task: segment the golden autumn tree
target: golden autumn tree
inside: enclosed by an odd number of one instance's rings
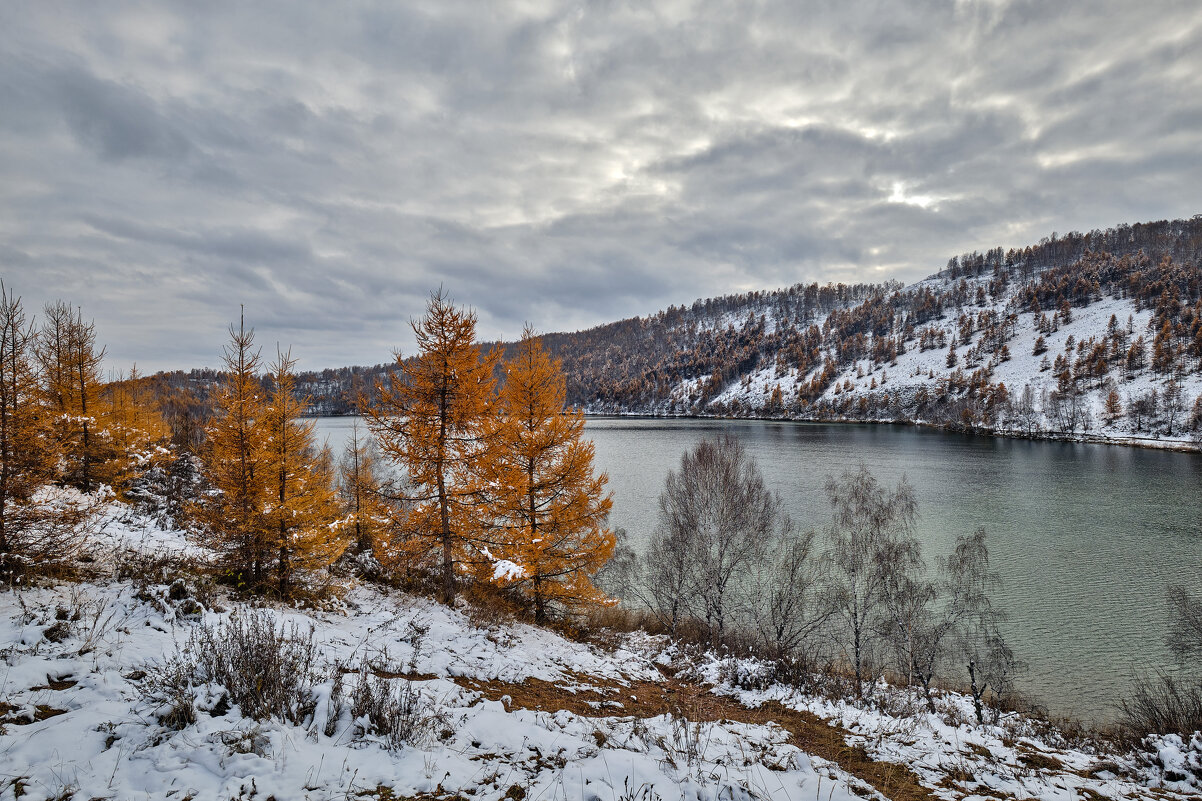
[[[170,453],[164,446],[171,434],[148,382],[138,371],[135,364],[128,377],[113,381],[104,386],[100,407],[99,426],[107,463],[102,471],[106,480],[122,497],[131,480],[154,466],[169,461]]]
[[[481,463],[482,485],[489,488],[491,518],[495,521],[496,556],[499,561],[492,578],[517,590],[527,601],[538,623],[546,620],[551,607],[572,610],[606,601],[606,596],[593,585],[591,578],[614,555],[615,535],[604,527],[613,502],[604,491],[608,476],[593,473],[594,445],[583,438],[584,418],[580,411],[565,409],[566,384],[560,363],[550,358],[528,325],[512,359],[505,364],[505,377],[489,432],[489,458]]]
[[[78,545],[80,537],[76,527],[85,512],[71,507],[57,508],[52,504],[38,503],[35,495],[53,476],[54,450],[46,425],[48,415],[44,396],[35,371],[33,352],[35,333],[24,312],[20,298],[0,284],[0,576],[7,578],[31,565],[57,561],[69,557]]]
[[[1111,388],[1105,399],[1103,410],[1103,415],[1106,422],[1112,425],[1116,423],[1121,417],[1123,413],[1123,406],[1118,392],[1116,388]]]
[[[203,454],[204,476],[215,491],[191,508],[192,516],[209,539],[207,544],[219,553],[229,576],[242,584],[260,588],[266,579],[272,532],[265,511],[269,502],[269,468],[264,420],[267,412],[266,400],[257,373],[261,361],[259,351],[254,348],[254,332],[246,330],[243,319],[237,329],[230,327],[230,341],[224,352],[225,376],[213,396],[214,415],[206,429],[207,439]]]
[[[369,433],[361,429],[356,420],[339,462],[339,490],[345,512],[345,525],[353,546],[357,552],[376,554],[378,546],[382,545],[385,533],[391,522],[390,510],[382,495],[384,481],[381,474],[377,451]]]
[[[105,349],[98,348],[94,324],[83,320],[81,310],[72,308],[61,300],[44,307],[44,318],[34,348],[42,375],[46,396],[53,413],[51,430],[60,459],[62,482],[88,492],[93,491],[99,483],[109,483],[105,468],[114,455],[101,419],[102,365]]]
[[[423,319],[411,322],[418,349],[417,356],[405,361],[399,353],[387,386],[378,386],[378,402],[367,409],[368,423],[383,453],[406,471],[409,487],[405,500],[411,506],[404,525],[390,545],[394,560],[435,560],[442,600],[450,604],[456,595],[457,572],[466,564],[478,561],[483,524],[479,513],[478,464],[484,456],[483,432],[490,413],[495,384],[493,373],[500,355],[492,351],[484,356],[475,341],[476,314],[455,306],[442,288],[431,295]]]
[[[297,571],[324,568],[337,559],[346,548],[347,541],[337,520],[338,510],[335,493],[333,459],[327,450],[317,451],[314,442],[314,423],[300,420],[307,404],[297,397],[293,370],[295,363],[289,352],[278,352],[277,359],[271,366],[272,392],[262,420],[266,436],[266,480],[269,486],[266,514],[270,529],[272,553],[263,558],[275,560],[276,591],[285,598],[292,594]]]

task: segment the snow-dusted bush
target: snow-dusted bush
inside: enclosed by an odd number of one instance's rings
[[[1202,733],[1196,732],[1192,736],[1184,737],[1174,734],[1149,736],[1142,741],[1145,766],[1163,782],[1181,786],[1188,791],[1202,790]]]
[[[258,720],[276,718],[301,725],[312,717],[317,701],[313,686],[323,679],[316,665],[317,652],[311,627],[305,631],[296,625],[278,628],[272,615],[266,612],[249,611],[233,615],[222,625],[198,625],[183,648],[171,661],[148,669],[148,698],[166,708],[160,712],[160,722],[180,729],[194,720],[194,710],[202,694],[217,695],[212,705],[226,709],[235,704],[244,716]],[[200,708],[211,706],[201,703]]]
[[[373,675],[365,667],[358,672],[356,681],[350,692],[349,706],[356,737],[376,736],[389,750],[395,751],[407,745],[425,745],[434,736],[447,728],[445,716],[440,714],[432,699],[420,690],[416,683],[407,679],[393,680],[383,676]]]

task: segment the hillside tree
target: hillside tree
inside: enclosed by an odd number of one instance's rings
[[[495,543],[495,555],[517,567],[507,574],[498,570],[494,578],[517,590],[533,610],[535,622],[545,622],[552,607],[569,611],[606,602],[606,596],[593,585],[592,578],[614,553],[615,537],[605,526],[612,502],[605,490],[607,475],[593,471],[594,445],[584,438],[584,417],[580,411],[566,408],[566,382],[559,362],[551,359],[531,327],[526,325],[513,357],[504,364],[505,377],[487,433],[488,457],[480,462],[481,484],[488,487],[489,513],[495,527],[488,537]]]
[[[192,508],[192,516],[209,537],[209,546],[220,553],[228,576],[241,584],[261,589],[268,577],[271,537],[270,522],[264,511],[271,504],[266,430],[263,423],[267,413],[266,398],[257,374],[261,363],[260,351],[254,347],[254,331],[246,329],[243,317],[237,329],[229,327],[230,341],[224,352],[225,374],[212,399],[214,414],[206,428],[206,444],[203,451],[204,477],[214,490]]]
[[[351,539],[351,545],[357,552],[380,555],[378,551],[384,540],[386,531],[391,523],[392,516],[383,495],[385,480],[382,475],[378,452],[369,433],[361,428],[356,419],[339,462],[339,491],[346,514],[346,526]]]
[[[367,408],[368,423],[383,453],[403,469],[408,477],[408,494],[403,500],[411,506],[398,542],[417,557],[431,557],[437,561],[442,602],[451,603],[457,592],[457,575],[460,570],[471,570],[484,558],[485,528],[481,515],[481,493],[477,478],[480,459],[486,458],[483,436],[495,394],[494,371],[501,355],[495,350],[484,355],[475,340],[477,318],[474,312],[456,307],[442,288],[431,294],[423,319],[410,322],[419,352],[411,359],[396,355],[396,368],[386,385],[377,386],[378,402]]]
[[[47,398],[53,414],[52,432],[59,457],[62,482],[89,493],[107,476],[101,472],[113,455],[110,440],[102,424],[100,396],[103,388],[102,366],[105,349],[98,346],[94,324],[83,320],[81,310],[72,308],[62,300],[44,307],[44,319],[34,346]]]
[[[301,421],[307,403],[297,397],[293,370],[295,363],[289,352],[279,352],[270,369],[272,388],[261,422],[265,435],[264,481],[268,485],[266,515],[270,533],[270,553],[261,555],[263,561],[274,561],[276,592],[284,599],[293,594],[297,573],[326,567],[339,557],[348,545],[343,526],[337,524],[338,508],[335,495],[333,459],[329,451],[315,448],[313,421]]]
[[[46,427],[47,411],[36,371],[33,350],[36,332],[26,316],[20,298],[0,282],[0,577],[9,580],[30,566],[59,561],[70,556],[81,542],[78,527],[84,513],[74,506],[39,503],[36,493],[53,478],[54,448]]]

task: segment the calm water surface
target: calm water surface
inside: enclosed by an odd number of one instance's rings
[[[1069,714],[1097,721],[1109,720],[1135,673],[1171,666],[1172,658],[1162,642],[1166,631],[1164,589],[1173,582],[1202,589],[1202,456],[1112,446],[1024,441],[965,436],[900,426],[836,425],[744,421],[589,418],[586,431],[595,441],[597,466],[609,474],[614,500],[611,524],[625,528],[637,549],[654,526],[657,502],[667,471],[678,466],[680,456],[703,438],[725,432],[741,438],[770,484],[802,527],[820,528],[830,520],[823,487],[826,477],[863,461],[880,480],[893,484],[904,474],[916,490],[920,510],[919,533],[928,562],[950,550],[957,535],[986,527],[993,565],[1005,582],[996,599],[1008,613],[1007,639],[1029,668],[1019,685],[1055,714]],[[352,418],[322,418],[318,430],[337,451],[351,430]]]

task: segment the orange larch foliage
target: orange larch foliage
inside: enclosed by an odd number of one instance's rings
[[[500,563],[492,578],[516,589],[529,604],[537,622],[544,622],[552,606],[569,610],[606,601],[606,596],[594,586],[590,578],[612,557],[616,536],[604,527],[612,504],[610,496],[604,492],[607,476],[593,474],[594,444],[582,438],[585,420],[579,411],[565,409],[565,379],[559,362],[551,360],[532,330],[526,327],[513,359],[505,364],[505,377],[489,432],[489,458],[481,463],[482,485],[488,488],[490,517],[494,522],[495,557],[512,565]]]
[[[110,461],[104,473],[106,479],[120,495],[124,492],[130,480],[143,471],[169,460],[171,454],[164,446],[171,434],[147,380],[139,374],[135,364],[128,378],[106,384],[102,397],[101,435]]]
[[[11,581],[14,574],[31,565],[57,561],[71,556],[79,540],[74,528],[80,519],[67,508],[61,510],[36,503],[35,493],[54,476],[54,447],[48,430],[45,397],[37,378],[33,361],[34,330],[28,321],[19,298],[0,283],[0,579]]]
[[[86,492],[92,492],[99,483],[108,483],[104,468],[111,454],[100,424],[102,380],[101,367],[105,351],[97,346],[94,325],[83,321],[81,310],[72,308],[61,300],[44,308],[44,320],[33,345],[52,417],[51,432],[58,455],[62,481]]]
[[[268,575],[271,534],[264,511],[270,501],[269,469],[265,426],[266,400],[256,373],[260,363],[259,352],[253,349],[253,331],[240,324],[238,329],[230,328],[231,341],[224,353],[226,374],[213,399],[214,417],[206,428],[207,437],[204,455],[204,476],[216,492],[191,508],[189,514],[207,536],[209,546],[220,553],[229,577],[254,588],[262,586]]]
[[[480,495],[476,477],[480,460],[485,459],[483,436],[493,400],[495,383],[493,376],[500,353],[483,354],[475,341],[476,314],[454,306],[447,294],[441,289],[431,295],[424,318],[411,322],[419,350],[418,356],[407,361],[397,354],[397,368],[387,386],[378,386],[378,402],[367,409],[368,422],[382,452],[405,470],[410,485],[405,500],[412,505],[404,524],[383,550],[392,566],[424,560],[437,562],[442,600],[450,604],[456,594],[457,573],[479,563],[484,526],[480,513]]]
[[[356,420],[339,463],[339,491],[345,512],[344,526],[352,547],[360,553],[378,554],[386,542],[386,532],[394,523],[392,511],[384,496],[384,483],[378,461],[378,453],[369,433],[361,429]]]
[[[271,367],[273,387],[262,422],[266,435],[266,481],[268,485],[266,515],[269,524],[271,553],[267,558],[275,561],[276,591],[285,598],[292,594],[297,571],[323,568],[335,561],[347,547],[347,538],[339,521],[335,492],[333,460],[328,450],[317,451],[314,444],[314,422],[299,419],[307,404],[295,395],[294,359],[286,352],[280,352]]]

